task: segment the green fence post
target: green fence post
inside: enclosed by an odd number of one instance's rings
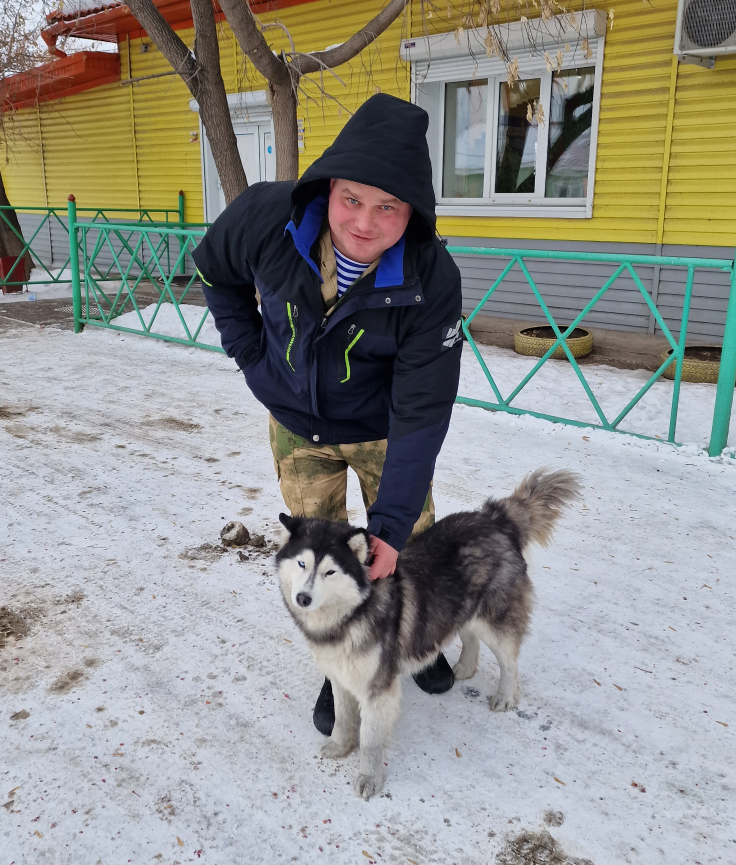
[[[731,285],[725,325],[711,435],[708,452],[711,457],[720,455],[727,445],[736,376],[736,261],[733,262],[731,272]]]
[[[78,231],[76,225],[76,198],[71,193],[68,197],[68,225],[70,248],[70,263],[72,278],[72,292],[74,323],[74,332],[79,333],[83,330],[82,315],[81,286],[79,268],[79,258]]]
[[[183,190],[179,190],[178,199],[179,228],[183,230],[185,219],[185,195]],[[186,272],[185,261],[185,257],[182,256],[180,267],[180,274],[184,275]],[[181,237],[179,238],[180,254],[184,248],[185,240]]]

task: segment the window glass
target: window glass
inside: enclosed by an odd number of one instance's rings
[[[564,71],[553,74],[549,123],[549,136],[545,196],[549,198],[583,198],[587,196],[590,144],[594,89],[594,67]]]
[[[483,198],[486,131],[487,94],[487,80],[468,81],[447,83],[445,90],[445,118],[442,196],[448,198]]]
[[[511,87],[505,81],[500,86],[495,193],[526,193],[533,194],[535,189],[538,122],[534,112],[534,102],[540,98],[540,79],[517,80]]]

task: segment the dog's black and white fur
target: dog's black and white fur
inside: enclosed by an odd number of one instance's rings
[[[307,640],[317,666],[332,682],[336,718],[332,735],[321,751],[324,757],[343,758],[360,744],[360,768],[353,787],[365,800],[380,791],[385,779],[383,753],[400,710],[400,674],[417,672],[431,663],[446,643],[459,632],[463,649],[454,670],[456,679],[468,679],[475,673],[481,641],[493,651],[501,670],[497,693],[489,700],[493,711],[506,711],[517,706],[517,656],[530,619],[533,591],[523,553],[530,543],[546,544],[561,510],[579,494],[580,484],[571,472],[538,470],[527,477],[510,497],[500,500],[489,499],[479,511],[452,514],[412,540],[400,555],[394,576],[373,582],[368,579],[369,538],[364,529],[319,519],[279,516],[289,535],[276,557],[286,606]]]

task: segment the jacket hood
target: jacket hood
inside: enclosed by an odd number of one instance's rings
[[[306,170],[295,186],[292,195],[295,221],[300,221],[306,205],[318,195],[327,192],[326,182],[333,177],[379,188],[412,206],[414,211],[411,222],[419,235],[433,236],[435,231],[435,197],[432,179],[432,169],[427,142],[428,115],[421,107],[381,92],[368,99],[349,120],[330,147]]]

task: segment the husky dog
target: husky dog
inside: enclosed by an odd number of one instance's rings
[[[488,499],[479,511],[451,514],[412,540],[398,558],[395,575],[373,582],[368,579],[369,537],[365,530],[337,522],[279,515],[288,535],[276,558],[284,602],[307,641],[317,666],[332,682],[335,704],[335,725],[331,736],[321,750],[324,757],[343,758],[360,744],[360,763],[353,789],[366,800],[381,790],[384,782],[384,751],[400,709],[400,674],[418,672],[432,662],[447,642],[459,632],[463,649],[454,670],[456,679],[469,679],[476,671],[481,640],[493,651],[500,669],[499,689],[489,702],[493,711],[506,711],[517,706],[517,659],[521,641],[527,632],[534,594],[523,553],[533,541],[546,546],[561,510],[579,495],[580,483],[571,472],[538,470],[527,476],[512,495],[502,500]]]

